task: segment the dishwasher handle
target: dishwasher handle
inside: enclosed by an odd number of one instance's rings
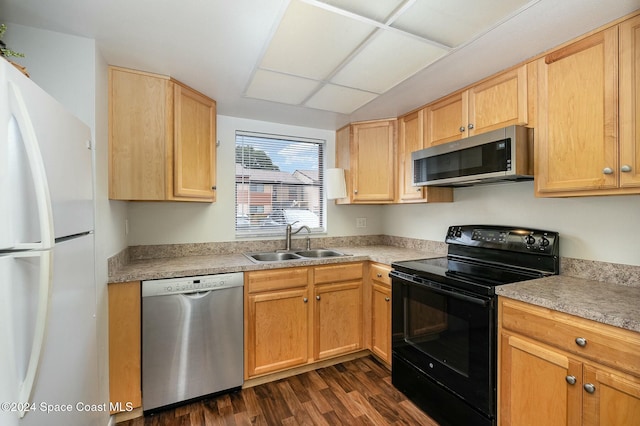
[[[181,294],[186,295],[202,293],[221,290],[238,287],[242,287],[244,284],[243,272],[233,273],[181,278],[142,281],[142,297],[164,296]]]

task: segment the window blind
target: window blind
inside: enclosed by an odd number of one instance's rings
[[[236,235],[242,236],[265,235],[284,235],[286,225],[294,223],[293,230],[305,224],[314,232],[324,232],[326,220],[324,189],[324,157],[325,141],[314,139],[240,131],[237,130],[235,151],[236,189]]]

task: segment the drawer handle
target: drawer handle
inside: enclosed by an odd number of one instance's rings
[[[388,302],[390,301],[390,298],[389,297],[385,297],[385,301]]]
[[[377,277],[380,278],[382,277],[382,274],[381,273],[377,273]]]
[[[596,389],[595,386],[591,383],[586,383],[583,387],[586,392],[592,394],[594,393]]]
[[[576,377],[571,375],[567,375],[565,378],[566,382],[571,385],[575,385],[576,381]]]
[[[585,347],[587,343],[587,341],[586,339],[582,337],[579,337],[575,339],[575,343],[579,346],[581,347]]]

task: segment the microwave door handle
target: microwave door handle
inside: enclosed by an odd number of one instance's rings
[[[40,243],[31,244],[29,243],[21,243],[16,245],[14,249],[49,249],[53,247],[55,243],[55,236],[53,228],[53,215],[50,195],[46,173],[35,130],[19,87],[14,83],[9,81],[9,95],[10,100],[9,105],[11,114],[15,117],[19,129],[21,134],[28,160],[33,182],[37,203],[41,237]]]

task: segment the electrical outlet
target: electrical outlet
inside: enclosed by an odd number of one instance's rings
[[[366,223],[366,218],[356,218],[356,227],[359,228],[366,228],[367,224]]]

